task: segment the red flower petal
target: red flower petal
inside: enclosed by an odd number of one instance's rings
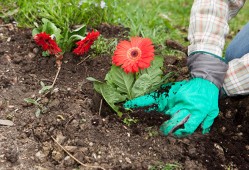
[[[56,54],[61,52],[62,51],[58,46],[56,42],[49,36],[51,35],[44,33],[46,32],[42,32],[40,33],[35,35],[34,38],[34,39],[37,44],[37,45],[41,46],[44,51],[48,51],[50,55],[51,54]]]
[[[129,41],[121,41],[117,46],[113,56],[112,59],[113,64],[117,65],[122,67],[126,73],[130,72],[134,73],[139,71],[139,69],[144,69],[149,67],[151,62],[154,58],[154,47],[151,40],[147,38],[136,37],[132,37]]]
[[[86,37],[84,39],[77,42],[76,41],[77,48],[74,49],[73,52],[74,53],[77,55],[82,55],[87,52],[88,52],[91,46],[94,42],[99,36],[100,34],[97,30],[96,32],[92,31],[93,32],[88,33]]]

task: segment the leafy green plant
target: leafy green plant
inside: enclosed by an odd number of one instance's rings
[[[171,74],[164,75],[161,69],[163,66],[163,57],[156,56],[149,68],[140,71],[140,72],[135,74],[131,73],[125,73],[121,68],[114,65],[112,66],[110,71],[107,74],[104,82],[99,81],[92,77],[88,77],[87,80],[93,81],[95,90],[102,95],[105,100],[110,106],[114,111],[116,111],[119,116],[122,116],[122,113],[119,108],[116,104],[124,101],[128,99],[132,99],[136,97],[140,96],[155,90],[160,86],[167,81]]]
[[[33,37],[39,33],[44,32],[50,35],[55,38],[56,41],[60,48],[62,49],[63,53],[71,50],[73,46],[75,41],[81,40],[85,38],[86,28],[85,24],[76,29],[72,30],[71,30],[68,28],[64,28],[64,31],[61,31],[61,29],[57,27],[54,23],[49,20],[45,18],[43,18],[42,21],[42,25],[39,26],[36,22],[35,24],[36,28],[33,29],[32,34]]]
[[[103,22],[105,22],[108,17],[107,10],[112,10],[111,0],[107,1],[105,6],[101,5],[101,0],[48,0],[50,1],[44,0],[18,0],[17,4],[20,9],[16,18],[20,26],[33,27],[33,23],[38,21],[42,18],[46,18],[50,20],[61,28],[67,28],[76,25],[81,24],[83,21],[87,25],[96,26]]]
[[[116,45],[117,47],[117,42],[118,44],[117,38],[112,38],[108,39],[104,38],[101,34],[99,37],[92,46],[92,48],[94,51],[93,57],[95,56],[104,55],[102,54],[111,55],[115,49]]]

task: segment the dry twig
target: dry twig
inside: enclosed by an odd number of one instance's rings
[[[101,115],[102,105],[103,99],[101,99],[100,104],[99,111],[99,115]]]
[[[107,170],[105,168],[98,166],[94,166],[85,164],[80,161],[71,154],[60,144],[56,141],[56,139],[51,136],[51,137],[57,145],[59,145],[69,156],[81,165],[85,167],[91,168],[102,169],[103,170]]]
[[[78,65],[82,64],[83,62],[89,58],[90,58],[90,55],[87,56],[87,57],[82,60],[82,61],[77,64]]]

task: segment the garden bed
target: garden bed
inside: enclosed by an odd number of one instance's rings
[[[137,169],[162,169],[167,167],[181,169],[249,169],[249,105],[248,107],[249,97],[241,97],[220,99],[220,115],[215,121],[210,133],[202,136],[200,128],[192,136],[178,139],[171,136],[163,136],[159,134],[159,126],[168,118],[162,115],[138,111],[131,114],[128,117],[139,121],[129,126],[123,122],[123,118],[119,118],[93,89],[92,82],[87,81],[86,77],[93,77],[102,80],[111,66],[111,56],[101,55],[94,58],[90,58],[79,64],[83,58],[75,56],[71,53],[66,53],[63,60],[62,68],[53,92],[41,96],[38,92],[41,88],[40,81],[48,85],[52,83],[56,73],[55,58],[42,57],[41,52],[32,39],[31,30],[27,29],[19,29],[11,24],[0,27],[0,119],[8,119],[14,122],[13,126],[0,126],[0,169],[10,169],[27,170],[40,169],[57,170],[78,169],[90,169],[91,165],[96,167],[92,169]],[[175,80],[181,80],[188,77],[188,71],[186,66],[185,57],[165,56],[165,73],[172,71],[176,73]],[[97,30],[105,36],[123,38],[125,28],[115,26],[103,25]],[[24,101],[25,98],[37,98],[41,97],[40,104],[48,109],[37,118],[35,114],[37,107]],[[70,154],[66,153],[63,149],[67,150]]]

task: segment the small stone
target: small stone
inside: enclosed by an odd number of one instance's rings
[[[57,161],[58,161],[58,162],[64,158],[64,154],[61,152],[54,150],[52,153],[52,158]]]
[[[73,153],[78,149],[77,146],[65,146],[64,148],[71,153]]]
[[[131,158],[126,157],[125,159],[126,161],[127,162],[131,164],[132,163],[130,159]]]
[[[46,168],[44,168],[40,166],[35,166],[35,170],[49,170]]]
[[[91,120],[92,124],[92,125],[97,126],[99,125],[99,119],[96,118]]]
[[[66,138],[66,137],[61,134],[58,134],[56,137],[56,141],[60,144],[64,143],[64,142]]]
[[[224,126],[220,128],[221,133],[224,133],[226,130],[226,126],[225,128]]]
[[[36,158],[38,158],[38,160],[42,163],[46,161],[46,155],[44,154],[40,151],[38,151],[35,155]]]
[[[66,156],[64,159],[64,165],[67,166],[71,166],[75,164],[75,162],[70,156]]]
[[[93,142],[90,142],[89,145],[91,147],[94,145]]]
[[[232,111],[229,110],[225,115],[225,117],[229,119],[232,118]]]
[[[43,145],[42,150],[43,148],[43,154],[46,156],[48,156],[51,151],[52,147],[52,144],[49,142],[44,142]]]
[[[39,49],[38,48],[34,48],[33,51],[33,53],[37,54],[39,51]]]
[[[28,56],[31,60],[32,59],[36,56],[34,53],[30,52],[29,51]]]

